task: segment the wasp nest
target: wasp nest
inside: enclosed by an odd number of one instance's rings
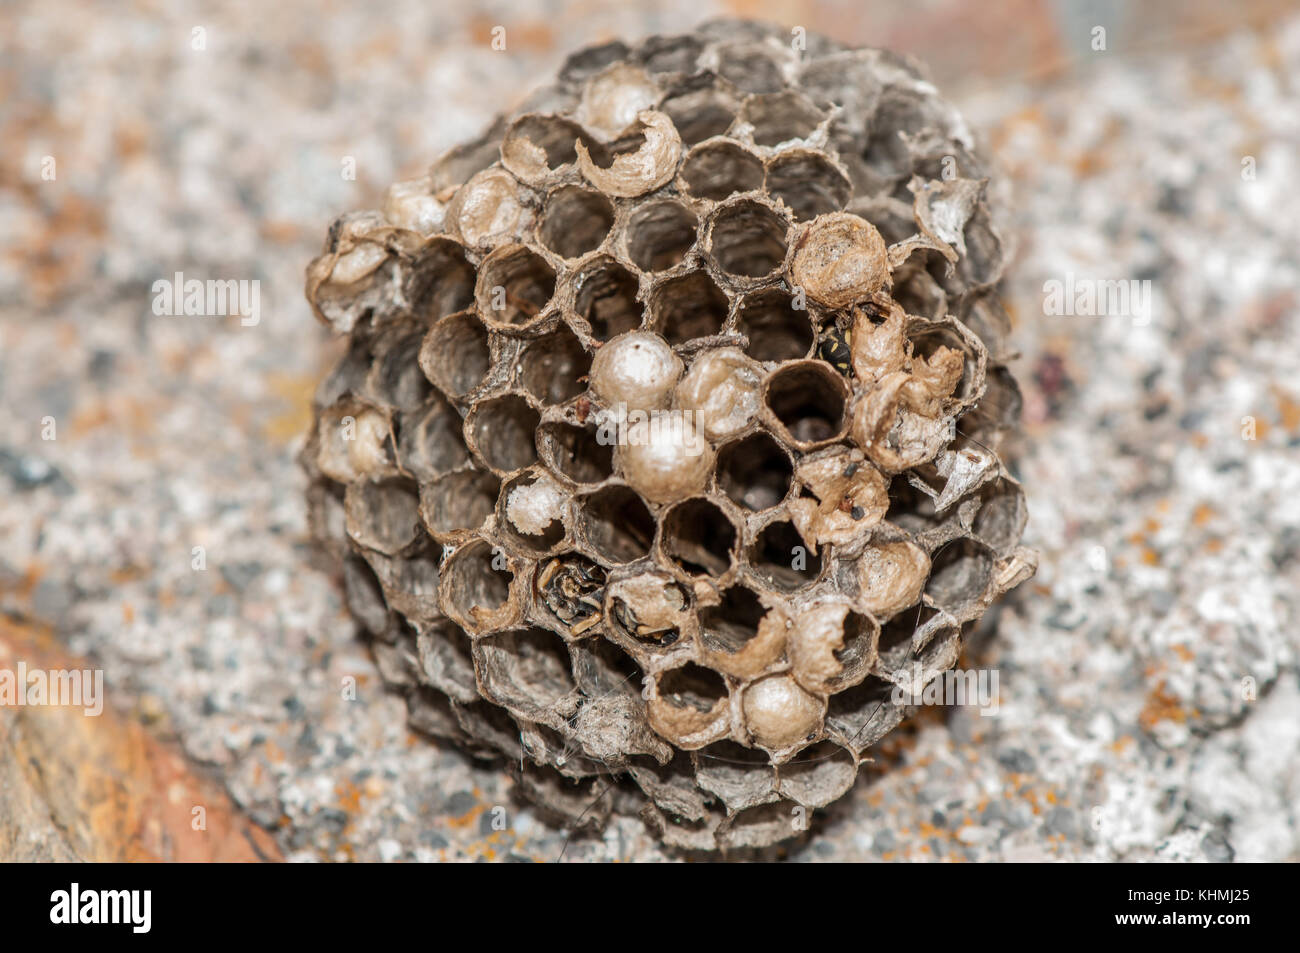
[[[1033,573],[1033,554],[1019,546],[1025,501],[996,451],[1018,414],[1018,392],[1004,365],[1008,320],[995,294],[1005,255],[987,207],[985,170],[961,119],[909,61],[879,50],[855,50],[746,23],[714,22],[689,35],[589,48],[569,58],[556,83],[417,179],[391,187],[383,209],[340,217],[308,272],[307,294],[318,317],[350,340],[346,355],[321,387],[306,452],[314,532],[342,558],[349,606],[372,635],[384,679],[406,692],[414,725],[477,752],[506,755],[525,794],[575,822],[600,826],[612,811],[639,811],[670,844],[703,849],[767,845],[802,830],[801,817],[846,793],[873,745],[905,715],[892,687],[914,691],[957,661],[964,635],[998,596]]]

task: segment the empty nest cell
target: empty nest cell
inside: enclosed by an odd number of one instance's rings
[[[491,364],[489,333],[478,316],[473,311],[463,311],[444,318],[432,327],[426,335],[419,356],[419,365],[430,381],[449,397],[462,397],[481,383]]]
[[[676,708],[692,710],[701,713],[707,713],[728,696],[726,682],[717,672],[689,661],[683,666],[665,671],[659,675],[656,681],[658,697]]]
[[[543,404],[560,404],[576,396],[586,390],[582,380],[590,370],[591,357],[584,349],[575,334],[562,323],[557,330],[534,341],[527,346],[519,362],[519,383]]]
[[[661,200],[647,203],[639,207],[631,214],[625,227],[625,241],[628,256],[637,267],[646,272],[665,271],[680,263],[696,241],[698,222],[694,212],[676,200]]]
[[[480,315],[488,324],[513,329],[517,329],[533,325],[550,302],[555,292],[556,275],[550,265],[540,256],[526,247],[515,245],[495,249],[484,261],[480,269],[475,295]]]
[[[816,581],[820,574],[822,566],[821,554],[807,545],[791,522],[782,520],[769,523],[761,530],[747,551],[747,560],[753,572],[775,589],[782,592],[793,592]]]
[[[825,117],[822,111],[803,94],[792,90],[785,90],[775,93],[755,96],[746,101],[741,114],[742,121],[751,125],[753,141],[758,145],[773,146],[795,139],[805,139],[813,133]]]
[[[600,341],[606,341],[640,326],[642,314],[637,298],[639,291],[639,278],[611,258],[599,257],[582,266],[575,278],[574,311],[588,322],[593,337]]]
[[[640,496],[626,486],[616,485],[603,488],[582,499],[579,508],[579,518],[587,541],[597,555],[613,564],[632,562],[648,554],[654,534],[654,520]]]
[[[723,135],[732,125],[738,110],[738,105],[733,94],[712,82],[706,75],[702,84],[687,85],[665,98],[660,108],[673,122],[684,144],[692,146],[712,137]]]
[[[447,614],[472,632],[477,631],[496,611],[505,607],[510,597],[510,589],[514,576],[506,559],[485,540],[475,540],[463,546],[451,555],[444,564],[441,587],[441,602]]]
[[[766,188],[769,194],[782,200],[792,212],[796,220],[804,220],[843,209],[852,197],[852,186],[847,176],[822,153],[809,150],[797,150],[780,154],[771,161],[766,173]]]
[[[988,586],[993,569],[993,556],[985,546],[971,539],[959,539],[942,547],[934,554],[931,572],[925,591],[934,604],[955,614],[982,597]]]
[[[751,588],[743,585],[733,585],[722,592],[720,605],[705,607],[700,610],[700,638],[706,648],[713,652],[735,654],[744,648],[757,634],[759,625],[766,612],[757,595]]]
[[[730,302],[705,271],[696,271],[670,280],[657,287],[651,294],[650,309],[652,326],[672,345],[682,344],[692,339],[720,333],[727,317]]]
[[[613,225],[615,216],[612,202],[600,192],[579,186],[570,185],[555,190],[548,198],[538,229],[538,239],[547,249],[564,258],[575,259],[600,247]]]
[[[665,556],[687,574],[697,576],[719,576],[727,572],[735,557],[738,538],[736,527],[718,506],[707,499],[694,498],[675,505],[664,515],[662,523],[661,544]]]
[[[845,429],[845,407],[848,395],[845,380],[822,361],[808,360],[786,364],[771,375],[766,384],[764,398],[775,424],[786,438],[799,449],[810,449],[839,438]]]
[[[540,421],[540,414],[523,398],[516,395],[507,395],[479,403],[471,415],[471,426],[476,448],[488,466],[499,472],[508,473],[531,465],[537,459],[535,437]]]
[[[786,253],[787,221],[761,202],[741,199],[720,207],[710,223],[709,236],[710,253],[717,266],[730,275],[751,278],[760,278],[769,275],[782,264]]]
[[[421,487],[420,513],[431,535],[443,542],[451,540],[458,534],[478,530],[493,512],[500,492],[500,480],[492,474],[470,469],[464,469],[443,476]]]
[[[719,452],[718,473],[719,487],[736,503],[750,510],[759,511],[775,506],[783,500],[788,493],[793,477],[793,467],[787,452],[767,433],[758,432],[723,447]]]
[[[592,425],[579,425],[562,422],[550,422],[543,425],[539,433],[539,444],[543,461],[550,469],[577,484],[597,484],[610,477],[613,472],[613,446],[600,441],[596,427]]]
[[[418,414],[402,418],[397,451],[399,465],[418,480],[429,481],[441,474],[456,469],[469,461],[469,454],[464,442],[462,432],[463,421],[458,411],[440,397],[434,396]]]
[[[362,546],[387,555],[394,555],[414,543],[418,536],[420,526],[418,489],[408,480],[391,479],[382,481],[360,481],[349,485],[345,499],[346,528],[349,536]]]
[[[436,320],[469,307],[474,302],[475,271],[466,258],[464,248],[458,243],[448,238],[439,238],[430,242],[412,265],[405,295],[415,316],[426,321]]]
[[[525,717],[541,721],[553,720],[556,707],[575,692],[568,649],[558,635],[538,627],[529,627],[486,637],[478,641],[474,649],[479,661],[479,674],[484,688],[496,702]]]
[[[773,288],[753,293],[742,299],[738,313],[738,330],[748,341],[746,350],[755,360],[777,362],[808,357],[814,342],[814,330],[808,311],[795,308],[793,298],[785,289]]]
[[[762,187],[764,176],[763,164],[760,158],[738,144],[728,140],[710,140],[693,148],[684,162],[681,175],[688,192],[698,198],[720,201],[734,194],[752,191]]]

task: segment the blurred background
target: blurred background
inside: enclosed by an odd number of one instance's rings
[[[1027,542],[1043,551],[1040,573],[1005,605],[996,641],[969,663],[1001,671],[1001,714],[927,711],[881,750],[881,770],[814,820],[814,840],[785,852],[792,860],[1300,860],[1300,619],[1300,325],[1296,249],[1300,242],[1300,9],[1293,2],[989,2],[513,2],[54,2],[0,5],[0,666],[102,669],[109,707],[96,719],[69,709],[0,708],[0,859],[556,860],[667,858],[635,819],[571,843],[515,803],[503,773],[409,732],[401,700],[386,694],[342,607],[336,577],[307,546],[302,480],[295,463],[316,382],[339,351],[302,300],[303,271],[337,213],[378,206],[389,182],[411,176],[549,79],[571,50],[610,38],[681,32],[714,15],[752,17],[919,56],[998,160],[1013,196],[1003,218],[1020,251],[1007,288],[1025,397],[1025,436],[1017,469],[1031,502]],[[152,284],[175,274],[261,281],[261,322],[154,315]],[[1152,282],[1152,320],[1045,314],[1043,283],[1071,276]],[[340,698],[346,677],[358,682],[356,702]]]

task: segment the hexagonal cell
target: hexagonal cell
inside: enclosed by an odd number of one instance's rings
[[[524,720],[520,727],[521,742],[528,758],[534,763],[548,765],[568,778],[586,778],[602,773],[603,766],[582,754],[582,747],[571,727],[566,724],[561,731],[540,723]]]
[[[647,38],[635,53],[648,73],[692,73],[695,69],[696,60],[703,49],[703,43],[697,38],[685,35],[674,36],[654,36]]]
[[[885,517],[887,521],[914,534],[923,534],[942,525],[943,521],[936,512],[935,500],[912,485],[904,475],[895,478],[891,481],[889,489],[890,504]]]
[[[1001,552],[1008,550],[1020,540],[1027,518],[1027,512],[1023,494],[1016,485],[999,479],[980,492],[980,508],[973,522],[972,528],[975,536],[996,551]]]
[[[614,564],[631,562],[648,554],[654,534],[654,520],[641,498],[627,486],[616,485],[603,488],[583,498],[580,502],[578,520],[588,545],[601,558]]]
[[[567,634],[576,638],[590,633],[601,621],[606,573],[602,566],[570,550],[555,556],[540,564],[534,582],[535,605],[542,613],[551,615]]]
[[[877,670],[887,672],[892,672],[901,669],[911,657],[914,632],[927,620],[935,616],[934,610],[921,605],[916,605],[897,614],[882,627],[878,642],[877,657]]]
[[[724,446],[719,452],[717,473],[719,487],[737,504],[753,511],[759,511],[778,505],[788,493],[793,477],[793,466],[787,452],[766,432],[758,432]]]
[[[458,468],[470,460],[463,438],[463,421],[458,411],[439,396],[434,395],[420,412],[402,419],[398,442],[397,454],[399,465],[421,482],[427,482],[442,474]]]
[[[464,311],[446,317],[433,326],[426,335],[419,354],[419,364],[428,379],[446,395],[453,398],[463,396],[479,385],[488,371],[491,361],[488,331],[477,314],[471,311]]]
[[[451,554],[443,565],[440,602],[444,612],[473,635],[499,624],[508,624],[515,613],[508,611],[512,585],[515,578],[510,562],[503,554],[499,556],[490,543],[480,539],[467,543]]]
[[[408,411],[418,409],[432,389],[426,376],[422,373],[418,359],[423,331],[416,329],[389,335],[376,344],[374,363],[367,378],[366,391],[371,398],[388,406]]]
[[[578,258],[600,246],[612,227],[615,215],[613,206],[609,199],[598,191],[574,185],[570,185],[555,190],[548,198],[538,229],[539,240],[547,249],[564,258]]]
[[[347,396],[321,411],[309,449],[313,463],[325,477],[340,483],[349,483],[356,480],[392,474],[394,467],[396,452],[391,413],[386,408]]]
[[[580,689],[588,698],[595,699],[608,695],[623,694],[640,698],[643,686],[644,673],[633,658],[616,645],[605,639],[593,639],[574,644],[572,651],[574,662],[574,673]]]
[[[380,583],[371,567],[358,555],[350,554],[345,557],[343,564],[343,579],[345,600],[349,610],[367,632],[373,635],[380,635],[388,625],[389,612]]]
[[[757,361],[778,361],[807,358],[811,351],[815,337],[812,323],[808,311],[794,308],[792,296],[783,289],[773,288],[754,293],[742,299],[738,313],[738,330],[748,338],[747,353]]]
[[[781,794],[807,808],[823,807],[838,799],[850,789],[857,775],[857,759],[853,753],[830,741],[823,741],[801,751],[798,757],[779,767],[779,789]]]
[[[543,404],[557,404],[565,402],[583,392],[586,388],[581,378],[585,377],[590,369],[592,359],[571,330],[562,324],[555,331],[529,343],[519,360],[519,382]]]
[[[641,324],[642,310],[637,300],[639,281],[637,277],[611,258],[599,256],[581,266],[574,280],[575,289],[574,309],[590,326],[592,335],[596,340],[605,341],[636,328]]]
[[[964,608],[981,597],[987,590],[993,570],[993,555],[985,546],[971,539],[961,539],[943,546],[933,557],[931,573],[925,591],[935,605],[957,615]]]
[[[414,316],[427,322],[440,319],[470,306],[474,299],[475,271],[466,258],[464,247],[449,238],[435,238],[427,244],[412,264],[406,281],[405,296],[411,303],[411,311]]]
[[[445,621],[422,629],[417,638],[417,648],[422,676],[428,683],[457,701],[470,704],[479,698],[472,658],[471,641],[461,628],[450,621]]]
[[[785,82],[780,63],[766,46],[756,43],[736,43],[719,47],[716,72],[742,90],[752,93],[768,93],[780,90]]]
[[[761,159],[740,145],[730,140],[705,141],[692,149],[683,164],[681,174],[687,191],[695,197],[719,201],[733,194],[752,191],[763,187],[764,171]]]
[[[625,230],[625,242],[628,256],[637,267],[646,272],[664,271],[678,264],[695,243],[699,223],[693,211],[678,201],[666,199],[641,204],[630,214]]]
[[[848,388],[843,378],[824,363],[815,360],[786,363],[769,377],[765,390],[765,403],[780,434],[799,449],[812,449],[840,438],[846,428],[845,407],[848,396]]]
[[[727,572],[735,558],[739,534],[733,523],[721,509],[707,499],[693,498],[674,505],[663,517],[660,544],[665,555],[685,573],[695,576],[719,576]]]
[[[540,414],[522,396],[506,395],[477,404],[470,414],[470,424],[479,453],[491,468],[504,474],[529,466],[537,460],[535,437],[540,421]]]
[[[480,700],[471,704],[453,704],[452,708],[461,729],[474,742],[500,753],[511,762],[519,762],[523,756],[518,725],[505,709],[486,701]]]
[[[371,340],[368,336],[356,335],[349,340],[347,353],[338,360],[318,386],[313,397],[313,403],[320,407],[327,407],[337,402],[350,393],[357,394],[364,393],[374,354],[370,348]]]
[[[607,589],[607,628],[612,638],[620,638],[634,650],[666,650],[681,643],[684,628],[691,629],[691,596],[687,589],[665,574],[656,572],[614,581]]]
[[[719,702],[727,699],[728,693],[725,681],[718,673],[689,661],[683,666],[662,672],[656,678],[658,697],[674,707],[685,710],[691,710],[702,714],[712,711]]]
[[[757,145],[772,146],[795,139],[805,139],[812,134],[826,116],[806,95],[794,90],[784,90],[780,92],[754,96],[747,100],[742,109],[741,118],[753,127],[752,136]]]
[[[780,198],[792,211],[796,220],[804,220],[843,209],[853,196],[852,185],[847,176],[820,152],[793,150],[781,154],[774,158],[768,167],[765,182],[767,190],[773,197]]]
[[[862,681],[875,663],[879,634],[879,625],[868,616],[851,610],[844,619],[842,647],[833,652],[834,657],[841,667],[838,673],[828,678],[808,680],[811,688],[828,693],[839,692]]]
[[[554,296],[556,276],[554,270],[545,260],[525,246],[510,245],[494,249],[482,263],[475,292],[479,314],[488,325],[507,329],[516,330],[534,325]]]
[[[718,797],[730,811],[744,810],[776,799],[776,775],[767,753],[757,749],[748,748],[729,740],[721,740],[706,747],[693,754],[697,764],[696,780],[700,787]]]
[[[941,347],[955,351],[963,356],[962,375],[952,394],[952,400],[964,401],[976,398],[983,387],[985,374],[985,356],[981,353],[973,353],[973,342],[968,341],[951,326],[920,324],[909,328],[908,337],[912,345],[914,364],[917,359],[930,360]]]
[[[562,520],[563,504],[559,495],[559,485],[543,472],[533,469],[524,472],[505,483],[497,503],[497,525],[499,530],[516,549],[531,556],[547,554],[565,540],[566,530]]]
[[[561,421],[544,423],[539,432],[538,442],[542,461],[554,472],[580,485],[601,483],[613,475],[613,446],[600,443],[597,428],[592,424],[582,426]]]
[[[369,553],[368,558],[384,590],[389,606],[412,622],[432,620],[440,615],[436,607],[436,598],[439,581],[440,546],[425,546],[421,551],[402,556],[386,556],[376,553]]]
[[[696,785],[694,768],[687,755],[679,752],[667,764],[661,765],[652,758],[640,757],[629,759],[629,772],[638,786],[650,797],[654,804],[661,805],[679,818],[691,822],[698,822],[706,818],[708,810],[703,797]]]
[[[1003,430],[1015,426],[1021,418],[1023,406],[1023,398],[1018,385],[1008,369],[1001,366],[992,366],[987,369],[985,382],[986,388],[983,396],[962,421],[962,429],[969,433],[978,433],[984,430]]]
[[[759,625],[766,612],[755,592],[747,586],[733,585],[722,591],[720,604],[701,608],[699,612],[701,642],[710,652],[734,654],[742,650],[757,634]]]
[[[595,75],[607,67],[626,58],[630,51],[624,42],[615,40],[582,48],[568,55],[558,74],[561,80],[567,82],[577,82]]]
[[[904,712],[902,708],[894,705],[891,700],[894,685],[876,676],[867,676],[862,682],[843,691],[830,696],[826,722],[829,730],[860,753],[876,742],[901,721]]]
[[[420,488],[420,514],[430,534],[441,542],[449,542],[460,534],[481,528],[485,520],[493,513],[500,491],[500,480],[492,474],[470,469],[466,469],[447,474]]]
[[[748,809],[733,816],[717,836],[718,841],[726,849],[740,849],[770,845],[775,841],[793,836],[806,827],[805,810],[783,799],[772,803]]]
[[[552,725],[563,720],[563,712],[576,707],[577,695],[568,649],[558,635],[536,626],[487,636],[476,641],[474,648],[480,681],[488,697],[522,717]]]
[[[791,522],[782,520],[769,523],[760,532],[747,551],[747,560],[752,570],[776,590],[789,593],[808,586],[820,577],[822,566],[822,556],[807,545]]]
[[[349,485],[345,499],[346,528],[350,537],[360,545],[387,555],[395,555],[415,542],[420,534],[419,501],[417,486],[408,480],[391,479],[380,481],[360,481]]]
[[[732,93],[715,85],[707,75],[693,83],[689,82],[662,102],[660,109],[671,118],[684,144],[690,146],[715,136],[723,135],[731,127],[740,106]]]
[[[450,699],[439,690],[426,686],[421,686],[407,695],[408,715],[407,723],[414,731],[440,739],[447,739],[459,744],[465,744],[468,738],[459,725]]]
[[[678,345],[697,337],[709,336],[720,332],[727,318],[729,303],[727,298],[705,271],[698,271],[671,279],[655,289],[650,296],[651,325],[672,345]]]
[[[720,269],[733,276],[760,278],[768,275],[782,265],[785,256],[788,224],[785,219],[766,206],[751,200],[741,199],[720,207],[715,213],[709,226],[708,235],[709,253]]]
[[[590,146],[590,138],[579,124],[559,116],[534,113],[528,113],[513,122],[505,134],[501,149],[503,165],[525,182],[537,185],[562,166],[574,163],[577,159],[576,144],[581,140]]]

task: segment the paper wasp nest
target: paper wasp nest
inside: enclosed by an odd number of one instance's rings
[[[874,744],[905,715],[891,688],[915,690],[957,661],[963,635],[998,596],[1033,573],[1033,554],[1018,545],[1026,514],[1021,491],[995,452],[1019,411],[1018,390],[1004,367],[1008,320],[995,295],[1005,256],[985,202],[985,168],[960,117],[908,61],[881,50],[846,50],[826,40],[730,20],[684,35],[588,48],[569,58],[556,83],[417,179],[392,186],[383,209],[340,217],[308,272],[307,294],[318,317],[350,340],[346,356],[321,387],[307,450],[313,530],[343,561],[348,604],[370,634],[386,681],[406,692],[414,725],[477,753],[505,755],[526,795],[575,822],[600,826],[612,811],[640,812],[670,844],[705,849],[766,845],[798,833],[800,816],[845,795]]]

